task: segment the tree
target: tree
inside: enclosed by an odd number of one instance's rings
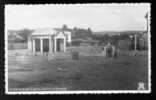
[[[18,34],[24,39],[24,42],[26,42],[29,35],[32,35],[30,34],[34,31],[32,30],[27,29],[23,29],[19,31],[18,30]]]
[[[89,28],[88,27],[88,31],[91,35],[92,34],[92,30]]]
[[[68,29],[67,25],[65,23],[62,28],[64,29]]]
[[[74,31],[78,31],[76,30],[79,28],[75,27],[73,29]]]
[[[89,28],[87,29],[74,27],[73,29],[74,35],[73,36],[77,38],[87,38],[92,36],[92,30]]]
[[[74,26],[73,31],[72,37],[76,37],[77,32],[78,28],[76,26],[75,28]]]

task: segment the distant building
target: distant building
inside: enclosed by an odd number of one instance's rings
[[[148,48],[148,34],[145,32],[141,32],[143,33],[136,34],[136,38],[135,40],[135,35],[132,35],[132,36],[131,40],[132,38],[131,43],[131,47],[133,51],[135,48],[136,45],[136,50],[147,50]],[[136,43],[136,44],[135,45],[135,43]]]
[[[148,34],[146,32],[142,33],[139,37],[138,42],[138,49],[141,50],[147,50],[148,48]]]
[[[34,53],[38,52],[40,53],[47,52],[51,53],[58,52],[65,52],[66,50],[67,43],[69,43],[70,45],[71,41],[71,32],[70,30],[66,30],[59,28],[61,29],[57,28],[53,29],[54,28],[43,28],[41,29],[36,29],[28,38],[28,49],[34,52]]]

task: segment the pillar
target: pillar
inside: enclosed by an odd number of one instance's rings
[[[115,52],[115,48],[116,47],[112,46],[112,58],[114,56]]]
[[[51,36],[49,36],[49,53],[52,53],[53,51],[53,42]]]
[[[58,39],[54,38],[54,52],[56,52],[56,44],[57,46],[56,40]]]
[[[31,40],[28,36],[27,45],[28,50],[31,50]]]
[[[42,54],[43,52],[43,40],[44,39],[40,38],[40,48]]]
[[[52,43],[51,36],[49,36],[49,37],[49,52],[52,52],[52,44],[51,41]]]
[[[104,55],[103,53],[104,57],[106,57],[106,45],[104,48],[104,53],[103,51]]]
[[[64,38],[64,52],[66,52],[66,38]]]
[[[33,48],[32,49],[35,54],[35,39],[32,39],[33,43]]]
[[[135,41],[134,39],[135,43],[135,47],[134,48],[136,52],[137,48],[137,35],[135,33]]]
[[[53,53],[54,51],[54,40],[55,39],[51,38],[51,47]]]
[[[31,50],[33,53],[33,39],[31,37]]]

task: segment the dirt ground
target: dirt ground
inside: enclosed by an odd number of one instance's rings
[[[148,89],[148,64],[147,55],[138,55],[134,56],[122,55],[116,57],[118,58],[105,58],[101,56],[85,56],[81,55],[79,59],[80,60],[72,60],[71,58],[65,59],[55,59],[47,60],[47,56],[28,56],[30,57],[23,56],[25,60],[24,61],[16,62],[16,59],[21,59],[17,56],[13,58],[9,57],[8,61],[9,59],[15,59],[15,62],[9,62],[8,69],[8,83],[9,91],[15,91],[15,89],[20,89],[23,91],[22,89],[40,89],[40,91],[44,90],[49,91],[53,91],[55,87],[56,88],[64,88],[67,90],[136,90],[138,87],[138,83],[140,82],[144,82],[145,84],[145,88]]]

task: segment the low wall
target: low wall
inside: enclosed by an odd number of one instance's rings
[[[28,47],[27,48],[27,43],[8,43],[8,50],[12,50],[21,49],[27,49]]]

